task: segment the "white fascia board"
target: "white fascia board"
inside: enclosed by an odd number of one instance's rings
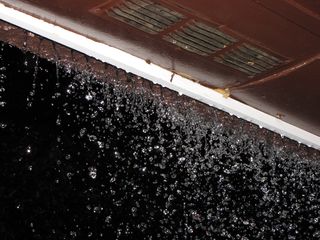
[[[221,94],[214,90],[201,85],[189,79],[183,77],[152,63],[150,64],[143,59],[134,56],[121,50],[103,43],[98,42],[81,35],[32,16],[1,4],[0,5],[0,19],[45,37],[53,41],[69,47],[90,56],[147,79],[151,81],[200,101],[204,103],[222,110],[253,123],[287,137],[296,141],[307,145],[316,149],[320,149],[320,137],[265,113],[249,106],[234,99],[225,97]]]

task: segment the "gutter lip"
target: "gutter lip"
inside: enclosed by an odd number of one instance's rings
[[[310,147],[320,150],[320,137],[302,129],[247,105],[241,102],[226,96],[222,93],[202,85],[180,75],[152,63],[147,62],[143,59],[121,50],[88,38],[82,35],[45,21],[12,8],[0,3],[0,19],[56,42],[83,53],[87,55],[120,68],[149,80],[156,84],[163,86],[197,100],[211,106],[243,119],[296,141],[305,144]]]

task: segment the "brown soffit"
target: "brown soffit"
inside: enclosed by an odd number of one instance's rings
[[[279,76],[276,80],[265,81],[259,84],[248,86],[243,88],[235,89],[231,92],[233,96],[256,108],[264,111],[283,120],[299,127],[320,136],[320,111],[318,111],[318,105],[320,102],[319,79],[320,59],[314,59],[314,61],[310,62],[299,68],[284,75]]]
[[[308,121],[304,124],[300,124],[300,120],[305,119],[299,111],[291,111],[291,106],[299,105],[300,99],[285,95],[290,101],[283,105],[282,92],[272,88],[278,87],[276,83],[286,83],[286,91],[293,94],[295,90],[290,81],[293,77],[295,82],[305,85],[307,81],[309,89],[319,89],[320,82],[314,80],[320,75],[319,68],[310,68],[314,59],[320,52],[320,35],[319,4],[303,0],[243,0],[239,1],[227,0],[199,0],[195,1],[185,0],[161,0],[157,1],[145,0],[62,0],[18,0],[13,2],[9,0],[1,0],[6,4],[14,7],[97,40],[116,47],[201,83],[212,88],[231,88],[231,94],[238,99],[262,110],[274,114],[274,110],[268,111],[270,105],[275,111],[281,105],[281,111],[285,112],[290,111],[285,120],[317,133],[319,116],[313,113],[310,104],[303,107],[311,109],[308,113]],[[256,95],[267,96],[268,92],[262,91],[269,91],[279,94],[271,99],[267,98],[257,98]],[[314,104],[320,101],[317,94],[312,91]],[[264,88],[269,82],[272,87]],[[80,25],[84,28],[73,27]]]

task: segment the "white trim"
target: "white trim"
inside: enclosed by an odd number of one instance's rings
[[[0,5],[0,19],[1,19],[57,42],[84,53],[97,59],[111,64],[117,67],[150,80],[156,83],[185,95],[222,110],[263,127],[316,149],[320,149],[320,137],[313,134],[302,129],[287,123],[277,118],[262,112],[231,98],[226,98],[218,92],[178,75],[171,75],[174,73],[154,64],[149,64],[143,59],[134,56],[126,52],[99,42],[95,41],[83,36],[29,15],[1,4]]]

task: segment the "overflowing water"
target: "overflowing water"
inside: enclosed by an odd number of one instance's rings
[[[98,80],[89,72],[84,71],[80,73],[37,57],[2,43],[0,51],[0,239],[243,239],[320,239],[320,173],[319,162],[314,159],[305,159],[292,152],[288,152],[251,136],[225,126],[216,118],[209,122],[190,109],[182,111],[176,107],[165,104],[158,98],[107,81]]]

